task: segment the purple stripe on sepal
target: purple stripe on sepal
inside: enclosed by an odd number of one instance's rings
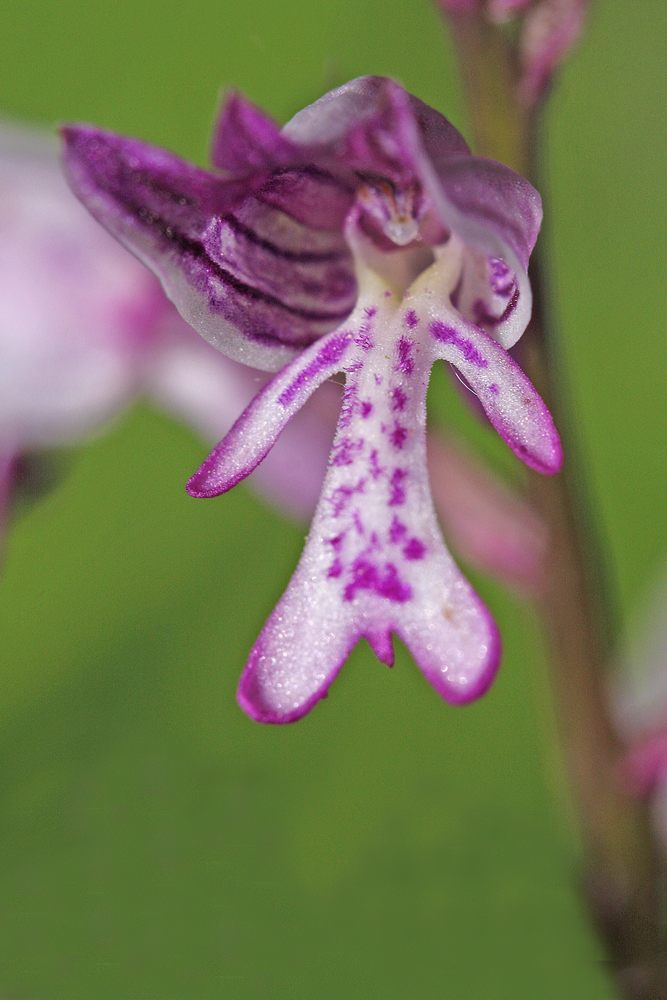
[[[455,226],[456,233],[465,242],[491,256],[505,260],[505,254],[494,252],[493,239],[497,240],[496,248],[507,247],[525,270],[540,228],[542,217],[541,199],[538,193],[527,180],[505,165],[479,157],[465,156],[443,157],[435,152],[426,137],[425,146],[438,177],[441,192],[461,222]]]
[[[477,396],[490,421],[508,445],[524,463],[542,473],[555,474],[560,470],[563,458],[560,440],[549,411],[529,380],[509,355],[488,335],[455,313],[449,313],[441,319],[429,323],[436,356],[450,362],[464,377]]]
[[[472,305],[472,313],[476,325],[489,327],[493,328],[505,323],[516,309],[520,295],[518,286],[514,291],[503,311],[500,315],[493,315],[489,310],[487,305],[483,299],[476,299]]]
[[[351,181],[338,178],[327,170],[312,164],[306,166],[275,171],[262,187],[258,195],[262,202],[281,210],[302,224],[317,230],[341,232],[346,217],[353,203],[355,195],[355,184]]]
[[[297,143],[331,148],[344,151],[341,160],[357,172],[387,179],[398,183],[415,181],[417,174],[416,165],[421,152],[421,144],[426,135],[431,138],[440,155],[471,155],[462,136],[441,114],[410,95],[391,79],[374,76],[365,76],[350,81],[296,114],[284,128],[283,134]]]
[[[337,177],[323,164],[316,163],[320,150],[292,142],[271,118],[241,95],[234,92],[225,99],[213,135],[211,157],[214,166],[240,176],[261,173],[267,177],[259,195],[262,201],[285,212],[298,221],[313,228],[340,231],[354,198],[355,185],[347,167],[339,168]]]
[[[262,236],[250,227],[242,222],[231,212],[224,220],[224,224],[238,235],[243,237],[249,242],[266,251],[272,256],[295,263],[306,264],[314,263],[321,264],[350,259],[350,254],[348,248],[334,247],[324,250],[312,250],[282,246]]]
[[[318,386],[340,369],[343,358],[354,343],[354,335],[351,330],[334,331],[303,352],[264,386],[236,422],[228,434],[211,453],[188,483],[186,489],[191,496],[201,498],[217,496],[227,491],[251,473],[267,454],[292,415],[302,406]]]
[[[72,187],[93,214],[156,273],[183,316],[211,343],[231,357],[259,368],[279,369],[293,354],[336,327],[351,311],[357,296],[350,256],[341,233],[310,229],[251,196],[266,181],[266,175],[227,180],[191,166],[173,155],[138,142],[89,128],[65,128],[66,151],[65,162]],[[233,208],[234,217],[225,221]]]
[[[239,178],[225,179],[195,166],[168,152],[135,139],[128,138],[90,126],[65,126],[62,130],[65,147],[64,163],[71,185],[86,204],[106,198],[112,200],[116,213],[137,224],[150,225],[152,216],[186,236],[194,238],[200,237],[211,216],[224,215],[238,205],[260,186],[262,179]]]

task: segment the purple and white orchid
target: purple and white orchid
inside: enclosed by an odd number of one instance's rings
[[[66,166],[73,189],[97,218],[156,273],[184,318],[230,358],[277,373],[261,390],[187,486],[194,497],[221,495],[249,474],[268,453],[282,431],[319,385],[341,371],[347,381],[325,482],[296,573],[255,644],[240,682],[239,703],[257,721],[286,722],[302,717],[325,693],[356,641],[365,636],[382,662],[393,663],[392,631],[402,639],[431,683],[451,703],[465,703],[485,691],[498,665],[501,643],[492,617],[457,568],[442,541],[431,500],[426,462],[426,393],[431,367],[439,358],[452,364],[477,394],[491,422],[522,461],[544,473],[558,472],[562,459],[559,438],[541,398],[506,351],[522,335],[532,311],[527,265],[541,221],[540,198],[528,182],[503,165],[472,156],[463,138],[445,118],[385,78],[356,79],[301,111],[283,129],[235,93],[224,104],[213,139],[214,173],[197,168],[164,151],[87,126],[65,128]]]

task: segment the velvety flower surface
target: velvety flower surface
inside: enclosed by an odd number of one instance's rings
[[[154,270],[184,317],[212,343],[237,360],[276,372],[188,484],[193,496],[218,496],[247,476],[269,452],[281,432],[319,386],[336,373],[345,373],[345,389],[329,466],[306,545],[295,574],[250,654],[239,688],[240,704],[258,721],[285,722],[301,717],[324,694],[355,643],[364,636],[383,662],[393,663],[392,632],[401,638],[436,689],[453,704],[468,701],[485,691],[497,667],[501,645],[494,622],[445,549],[435,518],[426,468],[426,391],[433,362],[449,360],[477,394],[491,422],[522,461],[543,472],[557,472],[561,462],[560,442],[544,404],[506,350],[522,335],[532,310],[526,267],[541,221],[540,197],[524,179],[500,164],[474,157],[450,122],[390,81],[371,77],[355,80],[302,111],[282,130],[238,94],[228,97],[212,142],[215,173],[201,170],[161,150],[87,126],[65,128],[67,170],[74,190],[100,221]]]

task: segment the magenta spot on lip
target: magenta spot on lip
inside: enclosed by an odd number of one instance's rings
[[[414,360],[411,355],[414,342],[410,339],[402,336],[397,343],[398,363],[395,369],[407,375],[411,375],[414,369]]]
[[[377,307],[367,307],[364,311],[367,320],[361,326],[358,335],[355,339],[356,344],[361,347],[364,351],[370,351],[374,345],[371,338],[372,326],[371,321],[377,312]]]
[[[345,532],[342,532],[333,538],[327,540],[328,542],[333,548],[335,552],[339,552],[341,548],[343,542],[345,538]]]
[[[375,482],[384,471],[384,468],[379,465],[377,450],[374,449],[371,453],[370,458],[370,474]]]
[[[488,367],[488,361],[482,356],[474,345],[471,340],[460,335],[457,330],[452,327],[446,325],[440,321],[434,321],[429,325],[429,330],[435,339],[447,344],[451,344],[460,350],[465,360],[479,368],[484,368]]]
[[[417,315],[412,309],[406,313],[405,318],[405,323],[410,330],[415,329],[419,322]]]
[[[277,401],[284,407],[288,407],[302,388],[310,381],[324,370],[330,368],[339,362],[350,345],[351,341],[351,336],[349,332],[344,332],[333,338],[293,380],[283,391]]]
[[[498,258],[489,258],[489,268],[490,272],[489,279],[491,287],[495,294],[500,295],[509,295],[510,291],[514,288],[516,281],[515,275],[505,262]]]
[[[363,448],[364,443],[363,439],[352,440],[351,438],[346,437],[335,445],[331,455],[330,464],[336,466],[351,465],[357,455]]]
[[[401,425],[396,420],[394,429],[389,436],[393,447],[398,450],[402,449],[408,434],[407,428]]]
[[[343,567],[339,558],[336,558],[333,563],[330,567],[327,573],[327,578],[337,578],[341,575]]]
[[[519,289],[517,285],[511,298],[501,315],[495,316],[489,312],[487,305],[482,299],[476,299],[472,306],[472,311],[476,325],[491,326],[498,325],[508,319],[515,309],[519,299]]]
[[[424,556],[426,552],[426,546],[418,539],[414,537],[408,541],[402,552],[407,560],[421,560]]]
[[[340,412],[338,422],[339,429],[343,430],[350,426],[357,404],[358,386],[353,383],[346,386],[343,392]]]
[[[403,391],[400,387],[396,387],[390,391],[391,405],[392,411],[402,411],[404,408],[408,400],[408,396]]]
[[[391,297],[392,293],[391,290],[387,289],[388,290],[385,290],[383,294],[385,298],[390,297]]]
[[[371,414],[373,407],[372,403],[368,401],[364,401],[361,405],[361,414],[362,418],[366,419]]]
[[[360,517],[358,509],[353,510],[353,519],[355,528],[358,534],[362,536],[366,533],[362,522]]]
[[[401,580],[394,564],[388,563],[381,569],[363,557],[359,557],[351,566],[352,579],[344,589],[344,600],[351,601],[359,590],[374,591],[377,595],[402,604],[413,596],[410,586]]]
[[[362,477],[355,486],[342,485],[336,488],[328,499],[333,508],[332,514],[335,518],[340,515],[353,495],[357,493],[363,493],[365,486],[366,480]]]
[[[405,489],[403,485],[403,481],[407,476],[407,470],[396,468],[392,474],[390,482],[390,487],[389,506],[397,506],[402,505],[405,501]]]
[[[495,383],[491,383],[488,387],[488,391],[493,394],[496,395],[500,392],[498,385]]]
[[[374,374],[374,377],[376,385],[379,386],[381,385],[383,380],[381,376],[379,376],[376,374]]]
[[[407,534],[407,527],[394,515],[389,532],[390,541],[395,544],[400,541]]]

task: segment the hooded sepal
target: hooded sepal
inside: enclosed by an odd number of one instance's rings
[[[337,326],[353,309],[356,293],[349,252],[339,231],[311,229],[254,197],[266,178],[265,169],[238,177],[216,176],[152,146],[89,127],[65,127],[65,167],[73,189],[96,218],[158,275],[167,293],[187,321],[212,344],[234,359],[264,370],[277,370],[300,350]]]

